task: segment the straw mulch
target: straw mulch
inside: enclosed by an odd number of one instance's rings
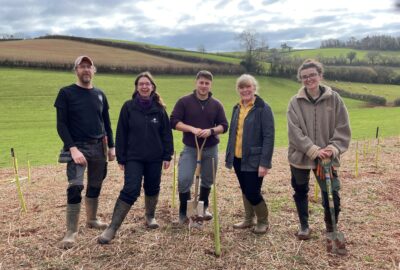
[[[342,210],[339,227],[346,235],[349,254],[343,257],[326,254],[323,215],[320,202],[310,202],[310,223],[314,234],[310,241],[300,242],[294,237],[298,224],[290,183],[290,177],[284,148],[275,149],[273,169],[264,181],[263,192],[269,206],[271,227],[267,235],[257,236],[249,230],[238,231],[232,229],[232,224],[241,220],[243,212],[240,192],[234,173],[224,168],[221,155],[217,177],[218,203],[220,217],[222,254],[219,258],[214,255],[213,224],[207,221],[202,231],[171,227],[171,222],[177,217],[177,208],[171,208],[172,180],[172,168],[163,174],[161,194],[157,212],[160,229],[150,230],[144,227],[144,204],[142,195],[138,200],[125,220],[112,244],[103,246],[97,244],[96,239],[100,232],[85,227],[84,206],[82,208],[78,244],[70,250],[59,249],[58,244],[65,232],[66,180],[64,164],[32,168],[32,184],[24,182],[23,187],[28,213],[21,213],[15,185],[8,182],[14,177],[11,169],[0,169],[0,269],[282,269],[400,269],[400,142],[398,138],[382,140],[376,168],[376,149],[373,143],[359,142],[359,176],[355,178],[355,142],[343,157],[343,165],[340,171],[342,183]],[[122,173],[118,169],[116,163],[112,162],[109,167],[109,173],[102,192],[99,213],[103,220],[110,221],[115,201],[122,186]],[[314,180],[311,180],[310,201],[314,198]],[[26,170],[22,167],[20,174],[26,176]]]

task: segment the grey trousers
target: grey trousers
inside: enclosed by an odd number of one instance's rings
[[[178,166],[178,189],[179,193],[184,193],[189,192],[191,187],[193,183],[196,166],[197,153],[197,149],[193,147],[185,146],[180,155]],[[200,177],[201,175],[201,186],[207,188],[211,188],[213,183],[212,164],[212,158],[214,158],[214,167],[217,171],[218,157],[218,145],[204,148],[202,153],[201,168]]]

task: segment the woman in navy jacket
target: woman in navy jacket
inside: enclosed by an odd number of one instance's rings
[[[233,166],[239,182],[242,193],[242,197],[244,205],[245,216],[243,221],[233,225],[234,229],[242,229],[251,227],[255,224],[254,232],[259,234],[266,233],[269,227],[268,220],[268,211],[266,203],[261,193],[261,189],[264,176],[266,176],[270,168],[274,145],[274,118],[270,107],[256,94],[258,86],[256,79],[252,75],[244,74],[237,79],[236,87],[240,97],[240,101],[233,109],[226,155],[226,167],[231,168]],[[256,224],[254,218],[257,215],[257,222]]]
[[[142,180],[145,194],[146,224],[149,228],[158,228],[159,226],[155,219],[155,211],[159,194],[162,168],[167,169],[170,164],[171,157],[173,153],[173,141],[172,132],[168,116],[165,110],[165,106],[160,96],[156,91],[156,85],[149,71],[139,74],[135,81],[135,91],[131,100],[126,101],[121,110],[117,127],[116,140],[116,145],[117,159],[120,169],[124,171],[124,185],[117,200],[114,210],[111,223],[108,227],[99,237],[98,242],[102,244],[108,244],[114,237],[116,232],[125,218],[131,207],[140,195]]]

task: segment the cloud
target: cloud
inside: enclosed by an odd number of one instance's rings
[[[204,45],[208,51],[239,50],[239,45],[235,37],[245,29],[255,30],[269,43],[270,47],[279,47],[282,42],[288,42],[290,46],[309,46],[318,47],[322,39],[333,38],[345,39],[352,36],[361,38],[367,35],[382,34],[399,35],[398,8],[396,12],[393,0],[382,0],[378,2],[366,2],[362,0],[355,0],[344,2],[323,1],[322,5],[312,6],[313,0],[305,0],[301,2],[294,0],[221,0],[217,1],[205,0],[193,0],[189,1],[179,0],[162,1],[154,0],[116,0],[111,3],[107,0],[65,1],[43,0],[3,0],[0,12],[0,34],[19,34],[30,37],[47,34],[62,34],[102,38],[102,37],[146,42],[195,50],[200,45]]]

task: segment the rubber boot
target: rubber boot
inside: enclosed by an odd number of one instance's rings
[[[300,240],[306,240],[310,239],[311,235],[311,231],[309,227],[308,218],[309,218],[308,207],[308,201],[307,197],[303,198],[296,198],[294,195],[294,199],[299,219],[300,223],[300,226],[299,230],[296,234],[297,238]]]
[[[99,199],[97,198],[91,198],[85,197],[85,203],[87,219],[86,225],[90,228],[100,229],[103,230],[107,228],[107,224],[97,219],[96,214],[97,216],[98,203]]]
[[[61,242],[61,247],[65,249],[67,249],[72,248],[75,244],[76,239],[75,239],[78,233],[78,226],[81,204],[79,203],[76,204],[67,204],[66,217],[66,223],[67,231],[62,241]]]
[[[203,201],[204,203],[204,207],[203,220],[207,220],[205,221],[211,220],[213,216],[212,215],[208,210],[209,202],[209,196],[211,188],[202,187],[201,185],[200,190],[199,201]]]
[[[247,199],[243,193],[242,192],[242,197],[243,201],[245,216],[244,215],[244,220],[240,222],[233,225],[233,228],[236,229],[244,229],[249,228],[255,225],[256,225],[256,223],[254,219],[255,215],[253,207],[249,201]]]
[[[145,214],[146,226],[152,229],[156,229],[159,228],[159,224],[157,222],[155,218],[155,212],[158,201],[159,194],[156,195],[152,196],[145,196]]]
[[[190,190],[189,192],[181,193],[179,193],[180,206],[179,207],[179,218],[173,222],[173,225],[178,226],[182,226],[187,223],[188,223],[189,220],[187,216],[187,201],[191,199],[191,197]]]
[[[119,199],[116,202],[113,213],[111,223],[107,228],[98,238],[98,243],[103,244],[109,244],[112,239],[114,238],[117,231],[121,225],[129,211],[131,207],[131,205]]]
[[[253,206],[254,211],[257,217],[257,223],[253,231],[254,233],[258,234],[262,234],[266,233],[269,227],[268,216],[268,209],[266,204],[264,200],[263,199],[260,203],[255,206]]]

